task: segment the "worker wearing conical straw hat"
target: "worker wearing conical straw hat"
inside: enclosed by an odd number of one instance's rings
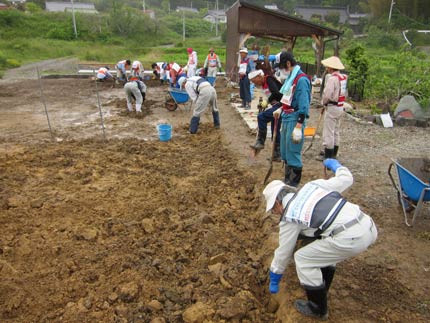
[[[323,133],[324,158],[336,158],[338,152],[340,140],[340,121],[344,111],[343,105],[347,94],[347,75],[340,73],[340,70],[344,70],[345,68],[340,59],[335,56],[333,56],[326,59],[322,60],[322,64],[326,67],[326,71],[329,75],[324,88],[322,96],[322,104],[325,110]]]

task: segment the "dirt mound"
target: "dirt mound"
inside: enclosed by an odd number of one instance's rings
[[[304,296],[292,263],[283,277],[280,294],[269,296],[267,285],[268,267],[277,243],[277,219],[264,216],[264,204],[262,199],[263,179],[269,167],[270,141],[254,162],[249,160],[249,145],[255,139],[230,104],[231,94],[239,91],[227,87],[223,79],[216,83],[222,128],[214,129],[211,113],[203,114],[198,135],[190,135],[187,130],[192,113],[186,104],[171,113],[164,108],[167,88],[159,85],[149,86],[142,116],[126,112],[125,96],[122,88],[85,79],[42,79],[43,96],[39,84],[31,80],[0,84],[0,275],[0,321],[6,322],[311,322],[295,311],[293,301]],[[387,169],[392,158],[428,155],[430,134],[423,129],[405,127],[388,129],[369,124],[358,123],[346,117],[343,121],[343,140],[339,153],[339,160],[351,169],[356,181],[345,197],[359,205],[374,218],[379,230],[378,242],[360,256],[340,264],[329,297],[330,322],[426,322],[430,321],[427,271],[430,267],[428,243],[430,220],[422,215],[413,229],[404,225],[396,194],[388,178]],[[314,159],[320,148],[317,138],[311,150],[304,156],[303,182],[324,176],[322,165]],[[172,124],[172,141],[159,142],[156,125],[160,123]],[[283,179],[282,164],[274,163],[271,179]],[[315,124],[320,112],[312,110],[309,125]]]

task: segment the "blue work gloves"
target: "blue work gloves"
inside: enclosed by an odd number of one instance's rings
[[[342,166],[338,161],[338,160],[330,158],[328,158],[323,161],[324,166],[329,169],[335,173],[336,173],[336,171],[339,167],[343,167]]]
[[[269,273],[270,281],[269,286],[269,290],[271,294],[274,294],[278,293],[279,289],[279,283],[283,275],[281,274],[277,274],[270,271]]]

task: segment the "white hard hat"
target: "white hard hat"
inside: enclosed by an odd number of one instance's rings
[[[320,62],[326,67],[332,68],[338,70],[344,70],[345,68],[341,61],[338,57],[334,56],[332,56]]]
[[[183,83],[188,79],[185,77],[180,77],[177,82],[180,87],[181,89],[183,85]]]

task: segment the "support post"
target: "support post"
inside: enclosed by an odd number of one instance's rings
[[[54,136],[52,130],[49,116],[46,104],[45,98],[44,96],[42,83],[38,66],[36,66],[36,68],[38,79],[40,91],[41,99],[44,106],[45,113],[47,118],[47,122],[48,124],[49,130],[51,137],[52,140],[54,140]]]
[[[106,141],[106,138],[105,129],[103,117],[100,100],[99,92],[98,88],[97,77],[94,69],[93,72],[95,76],[96,91],[97,95],[98,105],[100,116],[101,127],[102,129],[104,141]]]

